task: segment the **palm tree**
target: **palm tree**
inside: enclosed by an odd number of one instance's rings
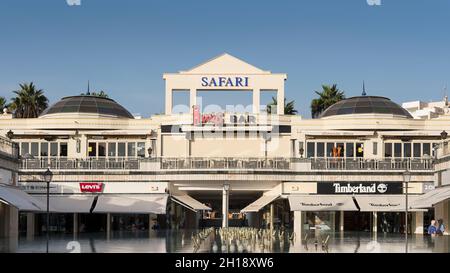
[[[298,113],[294,106],[295,101],[293,100],[287,103],[286,102],[286,97],[284,100],[284,114],[287,115],[294,115]],[[273,106],[275,108],[277,105],[277,98],[273,97],[272,98],[272,102],[268,103],[266,109],[268,114],[270,114]]]
[[[14,116],[17,118],[35,118],[39,116],[48,106],[48,100],[44,93],[42,89],[37,89],[32,82],[28,84],[26,83],[20,84],[20,90],[14,91],[16,97],[12,99],[11,108],[14,112]]]
[[[4,97],[0,97],[0,109],[2,112],[4,108],[8,108],[7,101]]]
[[[322,92],[316,91],[315,92],[318,96],[319,94],[319,98],[313,99],[311,102],[311,112],[312,118],[318,118],[324,110],[328,108],[330,106],[343,99],[345,99],[345,96],[344,91],[342,91],[338,89],[336,84],[331,85],[333,86],[326,85],[322,85]]]

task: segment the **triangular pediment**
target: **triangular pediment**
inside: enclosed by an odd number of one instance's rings
[[[265,71],[258,68],[231,55],[225,53],[218,56],[192,68],[186,71],[180,71],[181,74],[270,74],[270,71]]]

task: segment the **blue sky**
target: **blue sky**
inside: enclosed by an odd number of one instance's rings
[[[232,0],[222,1],[200,0],[166,1],[136,0],[81,0],[81,6],[68,6],[65,0],[1,0],[0,5],[0,95],[9,98],[20,82],[31,81],[44,90],[52,103],[64,96],[85,92],[88,78],[93,89],[104,90],[131,111],[147,116],[164,110],[164,88],[163,73],[184,70],[222,53],[227,52],[263,69],[288,74],[286,85],[286,98],[295,100],[299,112],[306,117],[310,116],[309,105],[315,90],[320,90],[321,84],[336,83],[349,96],[360,95],[364,79],[368,94],[387,96],[397,102],[420,99],[425,101],[441,99],[444,94],[443,87],[450,84],[450,0],[381,0],[382,6],[369,6],[365,0],[324,0],[296,1]]]

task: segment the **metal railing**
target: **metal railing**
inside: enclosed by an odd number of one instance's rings
[[[354,159],[338,158],[321,158],[317,159],[311,159],[311,169],[314,170],[407,170],[434,170],[434,164],[433,159],[409,158],[398,158],[370,159],[358,158]]]
[[[240,158],[233,157],[213,158],[200,158],[196,157],[180,158],[96,158],[78,159],[45,157],[41,158],[21,159],[21,169],[24,170],[47,169],[47,168],[61,170],[168,170],[232,169],[287,170],[319,171],[324,170],[361,170],[369,171],[376,170],[380,171],[395,170],[434,170],[435,165],[433,159],[410,158],[406,159],[370,159],[358,158],[354,159],[340,158]],[[304,166],[304,168],[298,168],[298,166]]]

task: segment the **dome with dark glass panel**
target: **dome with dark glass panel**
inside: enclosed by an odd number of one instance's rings
[[[132,114],[122,106],[113,100],[108,98],[90,95],[82,95],[78,96],[73,96],[65,97],[53,105],[48,108],[39,116],[43,118],[48,117],[59,117],[57,116],[65,117],[69,115],[84,116],[122,118],[127,118],[131,119],[134,118]]]
[[[413,118],[408,111],[392,101],[389,98],[377,96],[357,96],[346,99],[340,101],[327,108],[321,115],[321,118],[326,118],[334,116],[350,115],[369,114],[394,115],[393,116],[404,118]]]

